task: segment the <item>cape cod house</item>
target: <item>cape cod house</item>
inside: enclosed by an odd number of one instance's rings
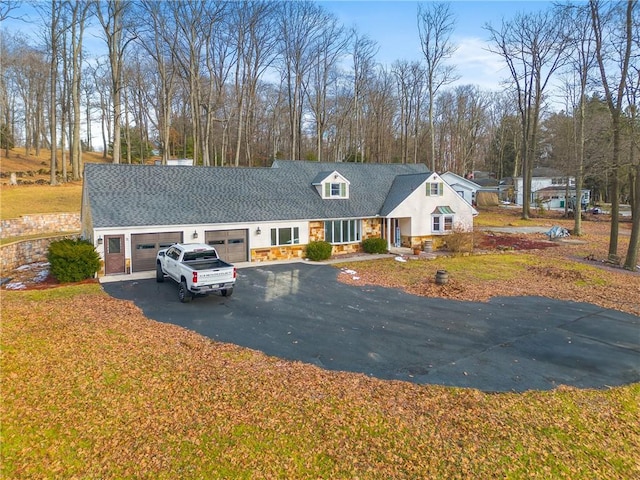
[[[275,161],[271,168],[242,168],[106,164],[89,164],[85,165],[81,220],[83,238],[92,241],[104,262],[102,275],[124,274],[155,269],[156,250],[178,242],[204,242],[215,246],[222,257],[231,262],[257,262],[267,260],[303,258],[306,244],[312,241],[325,240],[333,244],[333,254],[359,251],[363,240],[370,237],[383,237],[389,246],[417,247],[425,240],[447,234],[455,228],[471,229],[475,210],[435,173],[429,172],[423,164],[372,164]]]

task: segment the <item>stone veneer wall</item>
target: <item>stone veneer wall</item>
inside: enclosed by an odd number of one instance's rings
[[[278,246],[255,249],[251,251],[251,261],[259,262],[264,261],[283,260],[287,260],[299,258],[303,258],[305,251],[305,245],[294,245],[292,246]]]
[[[259,262],[262,261],[287,260],[299,258],[304,258],[306,245],[295,245],[293,246],[278,246],[255,249],[251,251],[251,261]],[[363,227],[362,235],[363,239],[381,236],[382,222],[380,219],[367,219],[363,221]],[[324,221],[313,221],[309,223],[309,242],[324,241]],[[332,251],[332,255],[337,255],[355,253],[363,251],[361,243],[352,243],[350,244],[344,244],[334,245]]]
[[[0,271],[3,274],[20,266],[32,263],[47,261],[47,254],[49,246],[53,241],[61,240],[66,238],[75,239],[79,235],[65,235],[45,238],[27,240],[14,242],[0,247]]]
[[[62,232],[75,232],[80,230],[80,213],[59,213],[57,214],[34,214],[24,215],[18,218],[0,220],[0,237],[2,239]]]

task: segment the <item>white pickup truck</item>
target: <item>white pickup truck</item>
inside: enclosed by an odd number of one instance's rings
[[[177,243],[166,249],[159,250],[156,259],[156,282],[163,282],[166,275],[178,283],[178,293],[180,301],[184,303],[190,302],[193,297],[207,295],[213,292],[220,292],[222,296],[230,296],[233,292],[237,274],[236,267],[220,259],[215,248],[205,244],[183,244]]]

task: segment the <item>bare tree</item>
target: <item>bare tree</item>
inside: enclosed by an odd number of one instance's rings
[[[413,150],[413,163],[417,163],[417,134],[420,117],[420,112],[426,75],[427,73],[418,62],[410,62],[406,61],[394,62],[393,71],[396,77],[399,107],[399,113],[401,153],[402,163],[407,163],[409,159],[410,139],[416,147]]]
[[[347,33],[338,23],[337,19],[331,15],[325,15],[323,30],[319,34],[314,54],[317,59],[312,68],[309,81],[310,85],[305,88],[313,116],[315,120],[316,138],[316,156],[318,161],[323,161],[323,140],[327,126],[329,111],[328,104],[329,100],[328,95],[332,84],[336,84],[338,80],[337,65],[345,54],[349,40]]]
[[[355,31],[351,33],[353,38],[352,57],[353,79],[353,100],[354,106],[353,110],[354,120],[354,149],[357,157],[360,161],[364,161],[368,157],[367,152],[369,145],[366,141],[366,133],[370,127],[365,121],[365,117],[364,108],[367,94],[374,71],[374,59],[378,50],[377,43],[365,36],[358,35]]]
[[[16,18],[10,12],[17,10],[21,7],[22,1],[20,0],[3,0],[0,4],[0,23],[10,18]]]
[[[445,142],[443,146],[443,151],[438,151],[438,157],[447,162],[440,165],[443,169],[462,175],[474,170],[480,154],[482,141],[485,131],[484,125],[488,124],[486,99],[477,87],[469,85],[463,85],[449,91],[443,91],[437,100],[436,109],[441,120],[440,130],[444,131]]]
[[[317,52],[316,45],[323,32],[325,16],[322,8],[315,3],[307,0],[296,2],[284,2],[280,4],[278,19],[278,32],[281,42],[281,63],[279,67],[282,79],[287,93],[289,109],[289,154],[291,159],[302,159],[302,122],[305,93],[304,86],[311,68],[318,59],[314,56]]]
[[[489,25],[484,26],[489,32],[495,48],[491,51],[503,57],[509,69],[516,95],[522,131],[522,154],[523,202],[522,217],[527,220],[530,215],[531,193],[531,178],[536,155],[537,141],[540,117],[544,101],[544,93],[554,72],[563,65],[566,40],[561,17],[557,17],[552,11],[530,14],[517,14],[511,22],[502,21],[502,29],[498,30]]]
[[[80,136],[81,124],[81,93],[82,71],[82,49],[85,24],[89,10],[89,3],[80,1],[70,4],[71,12],[70,46],[71,56],[71,86],[70,98],[72,107],[71,118],[71,123],[70,154],[72,162],[72,179],[77,180],[82,179],[82,152]]]
[[[418,29],[421,43],[421,47],[426,65],[426,71],[428,94],[428,117],[431,145],[431,171],[436,171],[435,132],[433,115],[436,95],[442,86],[452,83],[458,78],[455,74],[455,67],[444,63],[456,52],[456,47],[451,42],[451,35],[455,27],[455,18],[448,3],[418,4]]]
[[[132,26],[128,17],[132,4],[130,0],[94,0],[95,11],[103,30],[107,44],[111,78],[110,88],[113,111],[113,140],[112,155],[113,163],[120,163],[122,108],[122,74],[125,52],[128,45],[133,39],[132,35],[127,35]]]
[[[588,8],[584,5],[575,5],[570,3],[560,8],[559,13],[568,16],[569,55],[567,89],[567,93],[575,125],[571,137],[575,146],[573,153],[574,158],[573,167],[576,181],[575,186],[574,223],[573,235],[578,236],[582,235],[582,216],[580,211],[585,173],[585,123],[588,83],[591,71],[595,65],[595,59]]]
[[[237,60],[235,78],[236,109],[237,119],[237,133],[235,159],[235,165],[239,166],[241,151],[244,147],[246,163],[251,165],[251,143],[249,139],[253,131],[252,119],[254,115],[254,107],[256,100],[258,81],[260,77],[272,63],[274,59],[277,40],[275,33],[275,13],[276,3],[269,1],[256,0],[244,2],[233,11],[232,27],[231,31],[235,32],[235,45],[237,53]]]
[[[49,125],[51,150],[50,163],[50,184],[53,185],[57,184],[57,131],[58,127],[57,120],[57,106],[58,100],[57,83],[59,63],[59,51],[62,32],[61,18],[63,0],[51,0],[49,15],[50,21],[48,35],[48,44],[50,56],[49,99]]]
[[[600,72],[602,87],[611,117],[613,141],[611,165],[611,225],[608,256],[617,257],[619,226],[619,203],[621,135],[621,119],[624,107],[625,91],[633,44],[633,16],[638,4],[637,0],[627,0],[625,6],[621,3],[605,3],[598,0],[590,0],[589,5],[595,44],[595,53]]]

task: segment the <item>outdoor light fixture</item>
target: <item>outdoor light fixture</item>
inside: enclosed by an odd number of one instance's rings
[[[104,244],[103,243],[103,239],[102,236],[99,236],[97,240],[97,244],[100,245]]]
[[[198,238],[198,234],[197,231],[194,231],[192,235],[193,239],[197,239]]]
[[[259,235],[261,234],[261,230],[259,226],[258,226],[256,230],[256,234]]]

